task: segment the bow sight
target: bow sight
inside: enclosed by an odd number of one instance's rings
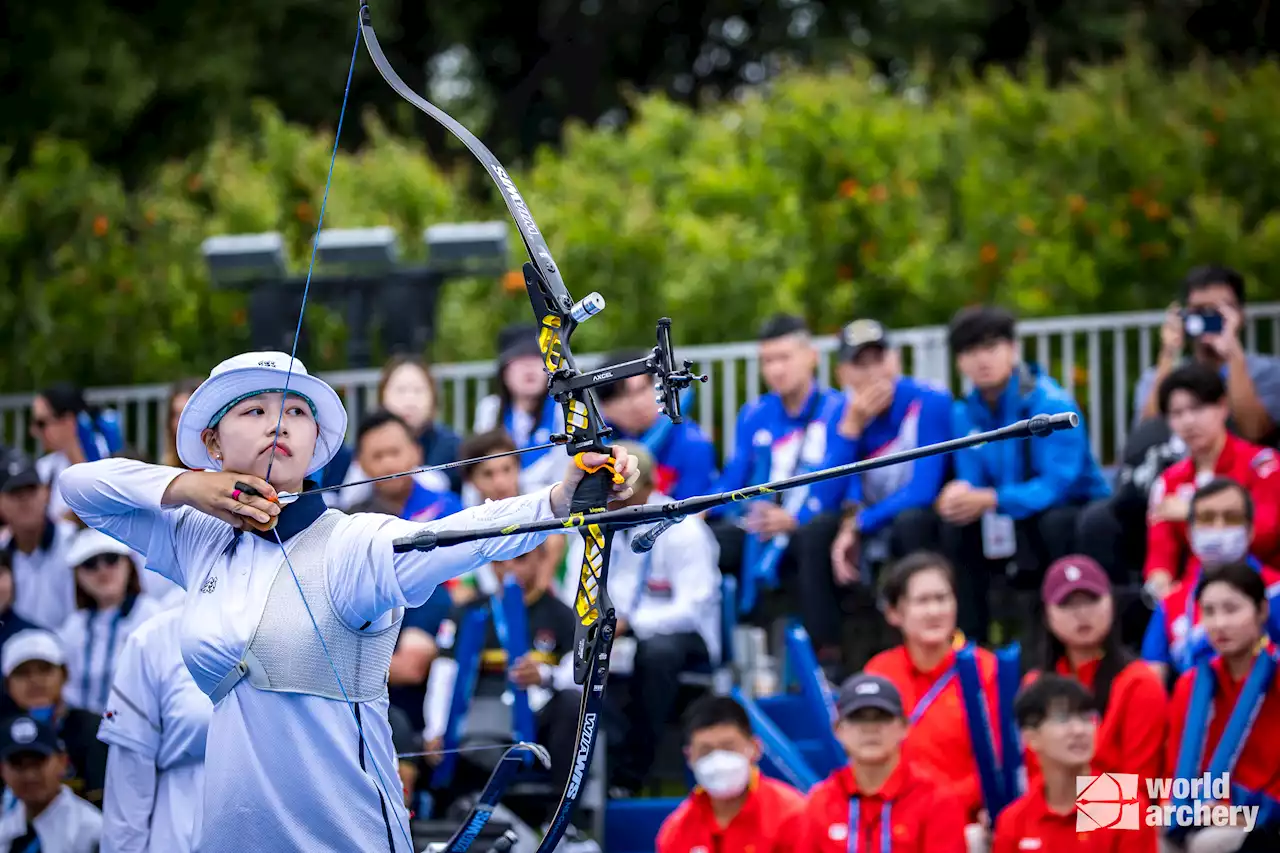
[[[646,357],[597,368],[589,372],[581,372],[572,361],[572,356],[561,352],[558,342],[569,338],[574,330],[587,319],[600,313],[605,308],[605,300],[599,293],[593,292],[566,311],[569,321],[558,335],[554,329],[555,323],[544,320],[540,343],[544,353],[548,353],[548,394],[561,405],[569,406],[574,399],[589,407],[584,419],[567,424],[569,452],[599,449],[597,441],[612,434],[612,429],[604,425],[593,433],[588,425],[603,424],[594,396],[583,393],[600,386],[647,374],[652,375],[656,401],[661,413],[677,424],[683,421],[679,394],[696,382],[708,382],[709,376],[691,373],[693,362],[686,359],[678,370],[671,340],[671,319],[663,318],[657,322],[656,344]],[[524,270],[529,297],[536,306],[540,300],[547,302],[554,298],[544,286],[534,266],[526,263]],[[547,304],[538,313],[545,318],[556,316]]]

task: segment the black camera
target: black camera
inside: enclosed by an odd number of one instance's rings
[[[1206,334],[1220,334],[1224,328],[1224,319],[1221,313],[1208,309],[1203,309],[1198,311],[1182,311],[1185,333],[1191,337],[1199,337]]]

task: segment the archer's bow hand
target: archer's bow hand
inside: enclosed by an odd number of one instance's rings
[[[583,453],[576,456],[567,469],[564,479],[551,490],[551,507],[556,516],[563,517],[568,515],[573,494],[586,475],[605,468],[613,473],[613,482],[610,494],[610,502],[624,501],[632,496],[639,471],[636,459],[628,454],[624,447],[616,446],[611,448],[610,457],[600,453]]]

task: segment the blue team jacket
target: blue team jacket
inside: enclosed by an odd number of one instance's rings
[[[744,405],[738,415],[732,456],[714,487],[715,492],[735,490],[769,481],[768,473],[759,471],[757,446],[770,445],[773,455],[790,443],[801,439],[801,435],[810,425],[819,426],[825,433],[816,464],[802,462],[791,470],[782,471],[782,476],[790,476],[802,468],[810,470],[819,468],[826,455],[826,442],[835,432],[844,398],[839,391],[817,387],[816,382],[809,396],[796,415],[788,414],[778,394],[767,393],[755,401]],[[802,523],[815,514],[835,507],[838,500],[833,501],[830,495],[810,494],[797,518]],[[714,508],[709,514],[741,512],[740,505]],[[813,452],[807,446],[806,453]]]
[[[955,477],[977,487],[995,488],[998,496],[998,511],[1017,520],[1029,518],[1055,506],[1078,503],[1108,496],[1111,491],[1089,446],[1089,436],[1082,419],[1080,427],[1053,433],[1047,437],[989,443],[954,453]],[[1017,368],[993,411],[976,389],[953,406],[953,431],[956,437],[993,429],[1036,415],[1080,411],[1064,389],[1032,363],[1024,363]]]
[[[673,424],[663,416],[645,435],[630,435],[616,426],[611,440],[631,440],[644,444],[654,456],[657,469],[654,473],[655,485],[659,492],[677,500],[709,493],[717,472],[717,459],[714,444],[694,421],[686,419],[680,424]]]
[[[943,388],[905,376],[898,379],[890,407],[871,421],[856,440],[844,439],[833,426],[828,441],[828,455],[823,467],[839,466],[947,440],[952,437],[951,411],[953,402],[951,394]],[[945,481],[950,461],[941,454],[816,485],[813,490],[823,506],[832,507],[842,501],[863,506],[857,517],[858,531],[866,537],[886,527],[902,510],[931,507]],[[843,417],[847,397],[835,422]]]

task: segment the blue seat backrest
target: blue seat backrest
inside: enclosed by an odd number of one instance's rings
[[[737,579],[732,576],[723,576],[721,584],[721,601],[722,665],[731,665],[735,660],[734,637],[737,620],[737,596],[738,586]]]

